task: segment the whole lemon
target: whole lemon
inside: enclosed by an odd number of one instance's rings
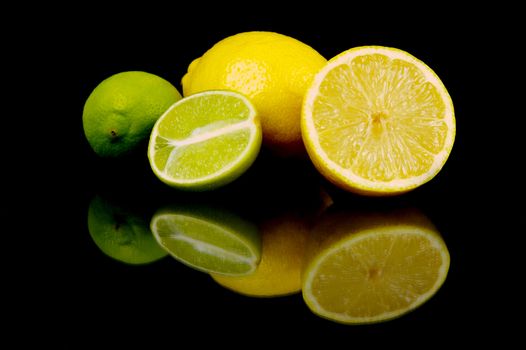
[[[216,89],[234,90],[247,96],[254,104],[261,118],[264,145],[284,155],[300,153],[303,149],[300,126],[301,105],[307,89],[314,76],[326,64],[326,59],[311,47],[291,37],[273,32],[254,31],[241,33],[225,38],[214,45],[201,57],[194,60],[190,65],[187,72],[182,79],[183,96],[187,96],[202,91]]]
[[[92,148],[101,157],[117,157],[127,153],[136,148],[142,141],[147,140],[156,121],[172,104],[181,99],[181,95],[173,85],[159,76],[149,73],[138,71],[130,71],[116,74],[102,81],[92,92],[85,103],[83,113],[83,126],[85,135]]]

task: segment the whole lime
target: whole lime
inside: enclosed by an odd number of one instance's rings
[[[139,71],[130,71],[116,74],[102,81],[92,92],[85,103],[83,113],[83,126],[86,137],[93,150],[101,157],[117,157],[128,153],[134,149],[143,141],[148,139],[152,128],[157,120],[172,104],[181,99],[181,95],[173,85],[164,79],[156,75]]]

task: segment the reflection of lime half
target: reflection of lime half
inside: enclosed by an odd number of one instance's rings
[[[146,264],[157,260],[167,255],[165,251],[157,244],[148,226],[148,222],[139,215],[132,213],[97,196],[90,203],[88,214],[88,229],[92,238],[101,251],[113,258],[120,261],[131,264]]]
[[[167,81],[158,76],[149,73],[138,71],[130,71],[116,74],[106,79],[97,86],[90,95],[85,104],[82,117],[84,130],[86,137],[94,151],[101,157],[116,157],[121,156],[139,147],[143,141],[147,139],[151,132],[153,126],[157,120],[172,104],[181,99],[181,96],[175,87]]]
[[[260,238],[256,227],[231,213],[219,209],[197,206],[188,206],[186,207],[173,207],[162,209],[155,214],[151,222],[151,229],[160,245],[178,260],[189,266],[201,271],[234,276],[245,275],[254,272],[260,260],[261,254],[261,247]]]

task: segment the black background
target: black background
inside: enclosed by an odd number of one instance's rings
[[[512,293],[505,301],[499,292],[511,290],[500,263],[510,261],[500,237],[507,235],[494,218],[509,205],[495,197],[506,184],[488,186],[500,165],[506,163],[488,140],[489,133],[500,134],[502,130],[489,124],[495,117],[495,110],[489,101],[495,87],[481,77],[481,70],[493,75],[488,67],[495,58],[486,48],[502,45],[502,38],[488,24],[488,11],[478,15],[443,9],[423,9],[415,14],[408,14],[401,5],[380,14],[374,9],[356,9],[352,17],[344,10],[319,11],[312,9],[307,13],[284,13],[279,7],[256,5],[256,9],[241,9],[238,15],[226,5],[205,9],[210,19],[198,8],[173,11],[162,7],[151,10],[136,9],[132,16],[100,7],[72,10],[75,15],[41,37],[49,42],[49,52],[44,51],[42,62],[49,63],[49,76],[43,77],[38,87],[48,93],[46,82],[54,86],[50,121],[42,124],[57,133],[44,142],[30,170],[42,174],[37,182],[30,176],[29,185],[40,190],[30,207],[38,219],[28,220],[37,243],[34,256],[24,274],[16,277],[32,300],[22,318],[53,329],[47,335],[56,344],[70,349],[89,344],[97,346],[112,344],[117,348],[144,343],[150,349],[165,344],[175,347],[190,342],[210,341],[227,344],[309,344],[316,340],[332,343],[342,341],[349,347],[364,339],[369,344],[394,342],[418,346],[421,338],[433,343],[463,340],[473,343],[490,338],[505,342],[510,329],[495,338],[499,326],[511,329],[503,314],[513,310]],[[120,71],[141,70],[160,75],[181,90],[180,81],[191,61],[200,56],[216,42],[230,35],[249,30],[267,30],[289,35],[311,46],[328,59],[349,48],[362,45],[384,45],[406,50],[428,64],[443,81],[453,99],[457,123],[456,142],[447,164],[434,180],[409,194],[389,199],[368,199],[338,191],[318,175],[307,160],[279,160],[264,150],[252,168],[235,183],[211,194],[190,195],[180,193],[161,184],[151,173],[144,153],[114,162],[100,159],[91,151],[83,134],[81,117],[84,102],[100,81]],[[345,326],[321,319],[310,312],[299,294],[282,298],[264,299],[243,297],[220,287],[205,274],[190,269],[169,258],[141,267],[122,264],[102,254],[90,238],[86,224],[89,201],[97,194],[117,197],[151,212],[170,200],[201,200],[232,207],[250,217],[255,210],[272,213],[311,199],[312,194],[302,190],[306,185],[317,190],[323,187],[339,202],[352,207],[373,209],[387,205],[417,207],[431,219],[441,232],[451,253],[451,267],[446,282],[436,295],[419,309],[397,320],[370,326]],[[23,199],[18,207],[28,207]]]

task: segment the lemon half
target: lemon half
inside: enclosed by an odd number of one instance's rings
[[[407,192],[431,180],[443,167],[452,149],[455,137],[455,120],[453,103],[444,85],[435,73],[425,64],[405,51],[393,48],[374,46],[365,46],[347,50],[329,61],[325,67],[317,74],[305,97],[302,112],[302,136],[309,155],[317,169],[329,180],[345,190],[370,195],[389,195]]]

